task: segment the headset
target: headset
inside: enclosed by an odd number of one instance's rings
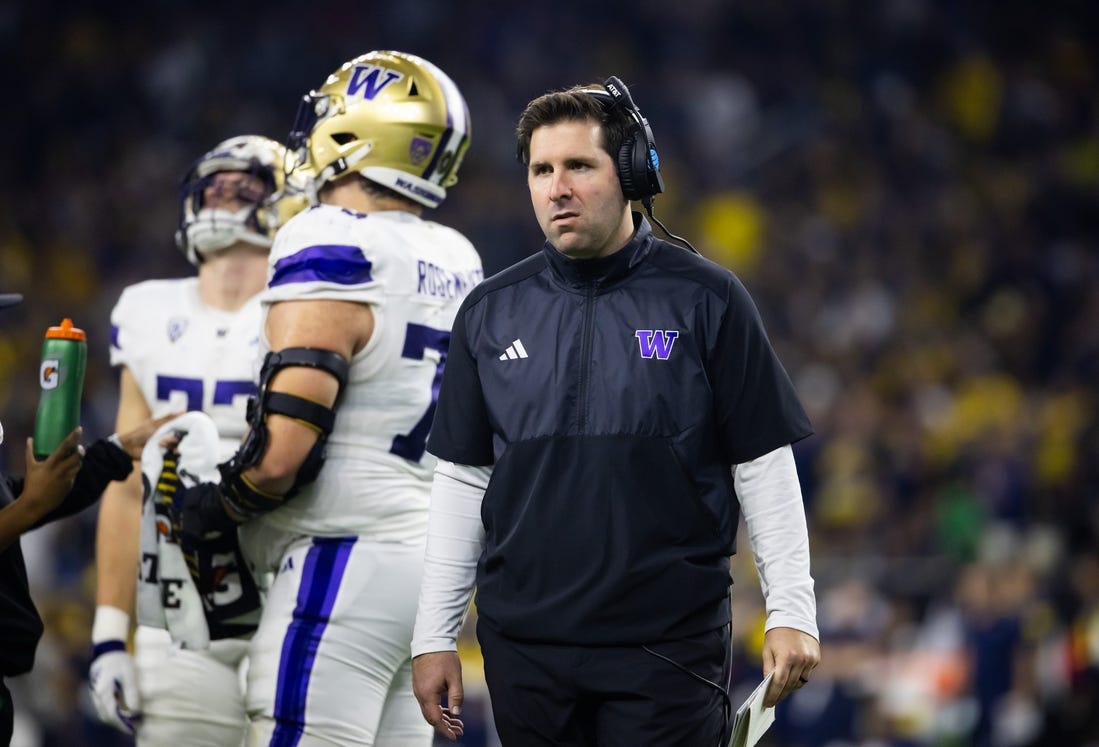
[[[634,102],[625,84],[617,76],[610,76],[604,83],[604,90],[592,88],[582,90],[599,100],[608,114],[620,107],[624,109],[630,121],[629,131],[624,139],[617,155],[617,174],[626,200],[639,200],[652,220],[671,238],[686,245],[693,253],[699,253],[687,240],[671,233],[653,214],[653,198],[664,191],[664,184],[660,169],[660,161],[651,127]]]
[[[664,192],[664,183],[659,168],[659,156],[649,123],[637,107],[624,83],[618,77],[612,76],[604,82],[605,90],[585,88],[585,92],[599,99],[608,113],[619,107],[624,109],[631,122],[628,134],[624,139],[617,156],[617,172],[626,200],[641,200],[647,209],[651,209],[652,200],[655,195]]]

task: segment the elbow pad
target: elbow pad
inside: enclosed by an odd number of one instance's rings
[[[302,487],[315,480],[324,462],[327,438],[333,429],[336,412],[349,372],[349,364],[342,356],[331,351],[313,348],[295,347],[267,353],[261,370],[257,394],[248,400],[247,417],[250,428],[243,444],[229,461],[219,465],[223,484],[232,492],[255,499],[243,501],[240,507],[246,509],[245,517],[265,512],[277,507],[283,498],[291,497]],[[294,483],[289,492],[281,498],[269,496],[259,492],[244,479],[243,472],[261,461],[267,448],[269,436],[266,420],[269,414],[279,414],[307,424],[318,432],[318,438],[299,470]],[[336,400],[331,408],[287,392],[272,392],[268,387],[277,372],[288,367],[309,367],[324,371],[336,379],[339,386]],[[264,496],[268,500],[257,500]]]

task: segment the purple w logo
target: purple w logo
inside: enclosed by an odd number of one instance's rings
[[[651,359],[655,356],[658,360],[668,360],[675,340],[678,336],[678,331],[672,330],[636,330],[635,335],[638,340],[641,356],[646,359]]]
[[[388,85],[404,77],[402,73],[372,65],[358,65],[354,69],[348,83],[347,92],[347,97],[353,97],[361,91],[363,99],[372,100]],[[384,74],[385,78],[379,81],[379,76]]]

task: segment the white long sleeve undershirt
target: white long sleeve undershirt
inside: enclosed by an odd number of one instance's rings
[[[754,460],[734,466],[733,471],[735,489],[745,521],[765,601],[767,615],[766,630],[778,627],[790,627],[804,632],[819,640],[813,579],[810,574],[810,559],[807,526],[801,492],[791,447],[786,445]]]
[[[766,630],[776,627],[790,627],[818,637],[814,583],[810,575],[808,537],[800,487],[790,446],[784,446],[763,456],[733,467],[734,485],[747,526],[767,610]],[[474,587],[477,565],[486,539],[479,509],[493,468],[467,466],[439,460],[432,489],[424,574],[411,647],[413,656],[436,651],[455,651],[457,637],[467,614]]]
[[[457,651],[456,640],[468,611],[475,581],[477,564],[483,548],[485,536],[480,510],[483,497],[492,471],[492,467],[473,467],[440,460],[437,465],[432,488],[424,572],[411,648],[413,656],[436,651]]]

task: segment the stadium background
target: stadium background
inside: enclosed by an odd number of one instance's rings
[[[783,747],[862,745],[1078,745],[1099,743],[1099,432],[1096,415],[1099,374],[1099,88],[1094,5],[1071,1],[801,0],[552,3],[316,0],[308,4],[179,2],[40,2],[0,4],[0,58],[6,84],[0,165],[0,290],[22,292],[29,301],[0,318],[0,407],[6,431],[0,466],[21,474],[22,442],[33,422],[41,334],[66,315],[89,333],[84,425],[90,437],[111,432],[117,379],[107,364],[108,314],[124,285],[191,271],[173,244],[177,181],[193,158],[223,138],[248,131],[283,139],[299,98],[346,59],[373,48],[394,48],[421,54],[444,68],[464,91],[472,112],[474,141],[451,196],[437,215],[475,240],[491,273],[539,248],[540,237],[514,156],[512,128],[523,103],[543,91],[619,75],[653,125],[669,190],[656,203],[658,218],[744,278],[812,416],[817,434],[797,448],[810,522],[824,659],[811,684],[783,705],[766,744]],[[18,745],[124,745],[127,741],[95,725],[85,686],[94,568],[94,511],[31,535],[23,542],[48,630],[33,674],[15,684],[23,720]],[[735,559],[736,701],[757,681],[762,609],[749,553]],[[490,731],[469,708],[467,747],[493,744]],[[468,639],[468,677],[476,690],[476,650]]]

